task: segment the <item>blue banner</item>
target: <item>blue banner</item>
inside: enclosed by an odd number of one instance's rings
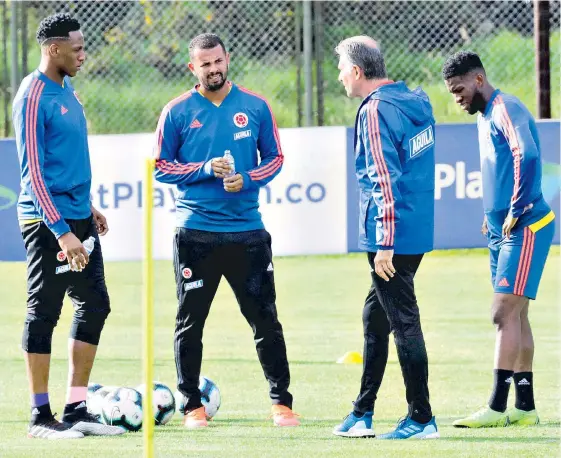
[[[17,219],[16,206],[20,188],[20,172],[15,140],[11,139],[0,139],[0,162],[2,165],[0,168],[0,261],[20,261],[25,260],[25,251]]]
[[[442,124],[436,126],[436,178],[435,201],[435,249],[467,248],[486,247],[486,239],[480,232],[483,216],[481,196],[481,180],[477,128],[475,124]],[[557,216],[554,243],[558,245],[560,240],[559,219],[561,173],[560,158],[560,121],[541,121],[537,123],[542,153],[543,167],[542,189],[545,197]],[[347,134],[348,157],[348,252],[358,251],[358,191],[354,177],[355,161],[353,141],[354,129],[349,127]]]

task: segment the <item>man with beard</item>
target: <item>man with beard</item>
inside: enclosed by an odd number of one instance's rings
[[[531,425],[540,422],[534,405],[532,368],[534,349],[533,337],[528,317],[529,299],[535,299],[543,270],[555,230],[554,214],[542,195],[541,186],[541,151],[536,124],[531,114],[518,98],[495,89],[489,82],[479,56],[473,52],[462,51],[448,58],[442,71],[446,86],[459,105],[470,114],[479,113],[477,122],[483,186],[484,221],[482,231],[487,236],[490,253],[491,278],[494,289],[492,316],[497,329],[494,368],[494,387],[488,405],[466,418],[455,421],[454,426],[471,428],[501,426],[510,424]],[[511,382],[515,381],[516,395],[515,408],[507,412],[507,399]]]
[[[200,82],[193,89],[168,103],[163,110],[156,131],[157,138],[155,176],[159,182],[177,185],[176,209],[177,227],[174,237],[174,266],[178,300],[174,348],[178,380],[178,389],[185,397],[185,428],[199,428],[209,426],[198,386],[201,365],[203,328],[220,281],[223,275],[234,291],[242,313],[252,328],[258,356],[270,388],[273,421],[276,426],[298,426],[299,422],[292,410],[292,396],[288,391],[290,376],[283,331],[277,316],[270,233],[265,230],[258,208],[259,189],[271,181],[281,170],[283,160],[278,129],[270,106],[264,98],[227,80],[229,56],[221,39],[217,35],[208,33],[194,37],[189,46],[190,61],[189,68]],[[234,162],[222,155],[229,150]]]

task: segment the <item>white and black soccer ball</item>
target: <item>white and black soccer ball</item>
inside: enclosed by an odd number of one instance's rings
[[[154,382],[153,389],[152,398],[153,412],[156,425],[164,425],[170,421],[176,410],[176,404],[173,392],[164,384],[160,382]],[[145,389],[145,384],[142,384],[135,389],[144,397]]]
[[[201,401],[205,409],[206,414],[209,419],[214,417],[220,408],[221,400],[220,392],[216,384],[208,378],[204,376],[200,376],[199,381],[199,385],[198,387],[201,393]],[[175,397],[177,409],[181,414],[185,415],[185,408],[186,400],[182,393],[175,391]]]
[[[102,416],[104,424],[115,426],[119,426],[129,431],[137,431],[141,429],[143,417],[142,404],[142,398],[140,393],[134,389],[125,387],[120,387],[113,390],[106,395],[102,404]]]
[[[117,387],[113,386],[103,386],[97,387],[98,384],[92,384],[91,389],[89,385],[88,388],[87,399],[86,401],[88,410],[92,415],[97,416],[103,423],[102,408],[102,404],[104,399],[106,395]]]

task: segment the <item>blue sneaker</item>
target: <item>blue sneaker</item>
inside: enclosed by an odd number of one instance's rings
[[[345,437],[376,437],[372,426],[373,412],[365,412],[362,417],[355,416],[354,412],[351,412],[340,425],[336,426],[333,431],[333,434]]]
[[[436,439],[440,437],[434,416],[428,423],[423,424],[415,421],[408,417],[399,421],[395,431],[378,436],[378,439],[386,440],[403,439]]]

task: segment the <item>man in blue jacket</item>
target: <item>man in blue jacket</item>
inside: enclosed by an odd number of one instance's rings
[[[366,251],[371,270],[372,284],[363,308],[364,346],[364,365],[360,392],[354,404],[354,409],[333,432],[337,435],[349,437],[375,436],[372,426],[375,400],[383,377],[388,356],[389,334],[393,332],[406,389],[408,413],[392,432],[379,436],[380,439],[438,438],[439,434],[429,401],[428,378],[428,361],[414,286],[414,277],[425,252],[433,250],[435,159],[434,117],[428,97],[420,88],[410,91],[403,82],[395,82],[388,79],[383,56],[374,40],[363,35],[346,39],[337,46],[336,51],[339,56],[339,77],[349,97],[359,97],[363,99],[355,121],[355,144],[356,172],[360,193],[359,247]]]
[[[43,19],[36,35],[41,49],[41,61],[38,69],[24,78],[13,101],[13,121],[21,170],[21,189],[17,209],[27,255],[27,313],[22,341],[31,393],[31,419],[28,430],[29,437],[52,439],[80,438],[86,435],[113,435],[124,433],[121,428],[102,424],[86,410],[87,387],[101,333],[110,310],[110,304],[104,277],[104,266],[98,235],[104,235],[108,229],[105,217],[90,204],[91,170],[87,136],[87,126],[83,108],[70,82],[85,61],[84,41],[79,22],[67,14],[56,14]],[[50,405],[48,387],[52,334],[60,315],[65,293],[71,298],[75,309],[69,344],[70,367],[68,393],[61,423],[54,418]]]
[[[269,104],[264,98],[227,80],[229,56],[221,39],[215,34],[202,34],[192,40],[189,47],[191,61],[188,66],[200,82],[195,87],[167,104],[162,113],[157,128],[156,166],[155,177],[159,182],[177,185],[177,227],[174,239],[174,265],[179,305],[177,317],[174,348],[178,379],[178,389],[186,398],[184,425],[189,429],[208,426],[198,386],[201,365],[203,328],[220,281],[223,275],[234,291],[242,313],[252,328],[257,351],[265,376],[269,383],[274,425],[280,426],[297,426],[299,422],[292,410],[292,396],[288,390],[290,377],[283,331],[277,316],[270,234],[265,230],[258,208],[259,189],[271,181],[281,170],[283,159],[278,129]],[[229,151],[234,162],[226,158],[225,151]]]
[[[534,402],[532,365],[534,353],[534,343],[528,315],[530,299],[535,299],[555,230],[555,215],[543,197],[541,186],[542,172],[540,142],[534,118],[518,98],[494,88],[489,81],[479,55],[469,51],[460,51],[447,59],[442,71],[446,86],[458,105],[470,114],[478,114],[477,122],[483,186],[484,225],[483,232],[487,235],[490,254],[491,279],[495,293],[492,308],[493,321],[497,328],[493,390],[488,405],[465,418],[456,420],[454,426],[471,428],[505,426],[509,424],[534,425],[540,422]],[[507,412],[508,392],[514,380],[516,395],[515,407]]]

